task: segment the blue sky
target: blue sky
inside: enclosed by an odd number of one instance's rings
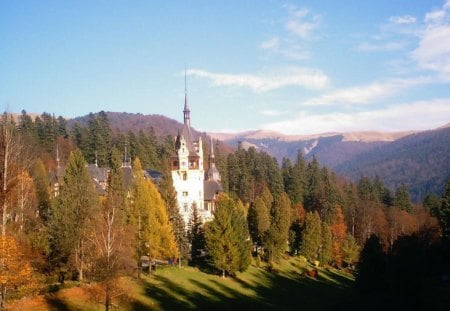
[[[69,117],[100,111],[139,112],[145,114],[161,114],[181,121],[184,95],[184,68],[187,67],[187,85],[194,127],[204,131],[239,131],[251,129],[268,129],[290,134],[308,134],[332,131],[380,130],[385,131],[420,130],[438,127],[450,122],[450,1],[397,0],[357,1],[324,1],[16,1],[0,1],[0,106],[11,112],[48,112]]]

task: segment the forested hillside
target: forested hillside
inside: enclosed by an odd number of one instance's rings
[[[390,143],[381,145],[367,152],[362,153],[336,166],[335,170],[356,180],[362,176],[369,176],[374,177],[377,175],[384,181],[389,188],[393,189],[402,184],[406,184],[409,188],[411,192],[413,200],[420,201],[428,194],[433,193],[443,194],[447,182],[450,177],[450,127],[446,128],[414,134]]]
[[[217,141],[216,164],[222,176],[223,193],[218,194],[213,220],[204,224],[194,203],[190,221],[186,224],[180,215],[168,165],[175,146],[173,136],[157,137],[151,128],[125,131],[112,129],[113,125],[106,113],[89,114],[86,121],[68,127],[66,119],[45,113],[33,119],[24,110],[17,120],[5,113],[0,120],[1,218],[0,262],[5,264],[0,271],[1,305],[10,297],[21,297],[49,291],[46,283],[57,289],[69,280],[80,286],[89,283],[99,287],[98,298],[108,309],[122,293],[115,285],[123,275],[139,279],[144,270],[158,264],[188,264],[213,274],[236,277],[251,265],[266,268],[269,273],[277,274],[276,265],[284,258],[300,256],[300,261],[324,267],[331,267],[357,274],[357,285],[365,292],[382,292],[396,301],[412,295],[417,287],[408,288],[404,293],[398,293],[387,287],[374,288],[372,284],[405,282],[404,274],[387,273],[406,257],[416,264],[405,266],[405,275],[413,275],[418,266],[432,267],[417,277],[432,290],[442,285],[435,277],[446,272],[448,251],[447,242],[450,237],[450,182],[442,196],[430,196],[423,204],[413,204],[407,185],[403,184],[391,191],[380,177],[364,177],[353,183],[320,163],[316,157],[308,161],[300,151],[294,160],[284,159],[280,165],[275,157],[251,147],[245,150],[240,144],[234,152],[225,152]],[[408,147],[416,142],[433,144],[448,139],[448,131],[440,131],[403,139],[404,145]],[[157,184],[145,175],[144,169],[157,169],[164,174]],[[439,164],[446,165],[444,152],[449,147],[443,145]],[[425,298],[434,301],[437,291],[433,290]],[[371,275],[374,265],[386,269]],[[307,270],[312,279],[317,278],[317,270]],[[209,150],[207,138],[203,150]],[[433,254],[422,258],[421,253]]]

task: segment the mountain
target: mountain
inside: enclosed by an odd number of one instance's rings
[[[341,163],[334,168],[336,171],[347,176],[355,180],[363,175],[372,177],[376,175],[380,176],[387,186],[392,189],[404,182],[409,187],[413,200],[418,201],[422,200],[427,193],[442,193],[447,182],[450,178],[450,127],[446,127],[435,130],[412,134],[389,143],[380,145],[369,151],[363,152]]]
[[[163,138],[169,135],[176,136],[179,130],[183,129],[183,123],[177,121],[162,115],[154,114],[145,115],[140,113],[112,112],[106,112],[112,131],[116,133],[119,132],[129,132],[127,131],[137,132],[141,131],[148,132],[152,131],[156,137]],[[89,115],[83,116],[68,120],[68,125],[70,129],[76,123],[86,126],[89,119]],[[233,151],[233,147],[227,143],[221,143],[219,148],[220,152],[227,154]],[[201,136],[204,142],[206,141],[209,145],[209,136],[204,132],[200,132],[191,127],[192,133],[197,137]]]
[[[277,158],[280,163],[284,156],[294,160],[300,150],[309,161],[314,155],[320,163],[351,179],[356,182],[361,176],[380,176],[388,187],[393,190],[402,183],[409,185],[414,201],[421,201],[426,194],[431,192],[442,193],[447,181],[450,177],[450,123],[437,129],[423,132],[393,132],[389,133],[372,131],[343,133],[328,133],[309,135],[286,135],[271,131],[256,130],[239,133],[207,133],[211,136],[224,142],[220,144],[221,150],[224,154],[231,152],[240,143],[243,148],[253,147],[266,152]],[[129,113],[106,112],[113,131],[153,131],[156,137],[175,136],[184,124],[161,115],[148,115]],[[84,116],[67,121],[70,127],[76,122],[86,125],[90,116]],[[201,135],[205,140],[209,140],[206,134],[192,129],[195,135]]]
[[[280,161],[285,157],[294,160],[299,150],[310,161],[314,155],[320,163],[353,180],[357,181],[362,175],[373,176],[377,175],[382,178],[387,186],[393,190],[402,183],[409,185],[414,201],[421,201],[428,192],[442,193],[447,181],[450,177],[450,128],[449,124],[434,130],[419,132],[395,132],[391,133],[375,132],[328,133],[313,135],[285,135],[270,131],[253,131],[231,134],[213,133],[212,136],[222,139],[236,147],[240,142],[243,147],[253,146],[274,156]]]
[[[164,116],[155,114],[145,115],[138,113],[114,112],[105,112],[109,120],[111,128],[114,132],[126,132],[131,131],[135,132],[144,131],[144,132],[153,131],[157,137],[164,137],[168,135],[177,136],[177,131],[182,129],[183,124],[177,121]],[[89,119],[89,115],[83,116],[68,120],[68,126],[72,127],[75,122],[77,122],[82,125],[87,125]],[[193,129],[196,136],[201,134]]]

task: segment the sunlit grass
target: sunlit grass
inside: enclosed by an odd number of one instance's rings
[[[300,308],[304,310],[321,310],[333,308],[343,305],[354,297],[353,280],[352,276],[335,269],[314,268],[298,258],[291,258],[274,265],[269,273],[267,266],[263,265],[259,268],[253,265],[243,273],[239,273],[235,278],[229,277],[224,279],[217,275],[208,274],[192,267],[172,267],[160,268],[151,275],[144,275],[140,281],[129,277],[121,278],[118,284],[120,294],[113,301],[113,310],[241,310],[291,310]],[[104,310],[101,288],[95,285],[83,285],[61,290],[55,293],[47,295],[43,300],[41,296],[38,304],[36,301],[28,303],[29,308],[19,307],[24,310]],[[317,280],[307,276],[306,270],[318,269],[319,273]],[[16,310],[19,305],[15,304],[11,310]]]

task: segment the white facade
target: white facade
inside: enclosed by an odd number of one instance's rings
[[[171,169],[173,184],[177,194],[177,198],[180,215],[182,216],[186,225],[188,225],[191,219],[193,211],[193,207],[196,206],[198,212],[201,217],[203,222],[208,221],[212,219],[212,212],[208,204],[204,205],[204,182],[205,176],[202,141],[201,138],[194,140],[191,133],[190,126],[190,111],[186,95],[184,111],[184,125],[182,131],[178,134],[176,144],[176,153],[171,159]]]

